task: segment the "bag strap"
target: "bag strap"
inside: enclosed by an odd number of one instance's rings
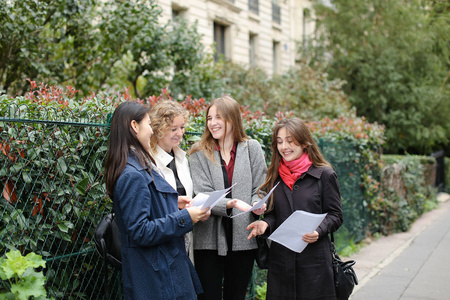
[[[105,300],[107,300],[109,299],[108,280],[108,270],[107,265],[108,267],[107,257],[106,244],[104,239],[102,238],[100,242],[101,242],[102,249],[104,261],[103,267],[104,271],[104,292]]]
[[[323,193],[322,182],[321,178],[319,178],[318,183],[319,193],[321,201],[322,211],[323,214],[323,200],[322,202],[323,197]],[[330,234],[331,238],[331,242],[333,245],[334,248],[334,236],[332,231]]]
[[[108,285],[109,287],[108,268],[108,264],[107,255],[108,257],[106,243],[103,237],[100,242],[101,244],[103,255],[104,262],[103,266],[104,280],[104,294],[105,300],[108,300],[109,298],[109,290]],[[112,221],[115,217],[114,210],[114,206],[112,206],[111,211],[111,215]]]

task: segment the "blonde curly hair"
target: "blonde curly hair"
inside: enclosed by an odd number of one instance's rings
[[[181,104],[174,100],[163,100],[156,103],[152,108],[149,114],[151,122],[151,126],[153,130],[153,134],[151,138],[151,149],[153,153],[156,153],[156,147],[160,139],[162,139],[166,132],[172,125],[174,119],[179,116],[183,116],[185,122],[187,122],[189,114],[187,110],[183,108]]]

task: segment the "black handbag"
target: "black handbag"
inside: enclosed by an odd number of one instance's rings
[[[269,261],[269,250],[270,250],[269,246],[267,242],[267,237],[263,235],[258,235],[256,236],[255,236],[258,247],[256,257],[256,262],[259,268],[262,269],[268,269]]]
[[[117,225],[115,221],[115,216],[113,212],[109,214],[105,215],[97,226],[94,233],[94,240],[96,248],[99,254],[104,260],[104,287],[105,299],[109,299],[108,284],[108,270],[107,266],[110,264],[117,269],[121,270],[122,266],[121,257],[121,250],[120,233]]]
[[[336,300],[347,300],[350,296],[353,291],[355,285],[358,285],[358,281],[357,276],[353,268],[356,263],[353,259],[345,262],[341,260],[336,251],[334,243],[334,238],[332,233],[331,235],[331,243],[332,259],[332,263],[334,274],[334,278],[336,294]]]

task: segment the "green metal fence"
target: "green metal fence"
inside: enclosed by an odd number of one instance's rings
[[[92,239],[95,227],[103,215],[111,210],[111,201],[106,195],[103,179],[103,165],[107,149],[108,121],[106,116],[82,117],[67,110],[49,109],[43,107],[11,105],[0,109],[0,185],[2,189],[0,196],[0,256],[14,247],[25,253],[32,251],[43,256],[47,263],[45,271],[47,278],[46,288],[50,296],[60,299],[102,299],[103,285],[102,261],[96,251]],[[343,202],[345,222],[338,234],[349,236],[355,241],[363,239],[368,222],[364,206],[363,191],[360,184],[361,176],[353,154],[357,153],[357,147],[352,144],[320,140],[318,143],[327,158],[333,165],[339,177]],[[248,300],[255,296],[255,285],[261,285],[265,279],[265,272],[256,269],[249,290]],[[121,298],[119,272],[110,269],[109,275],[113,293],[117,298]]]
[[[106,118],[92,120],[86,117],[80,118],[76,117],[68,110],[51,109],[35,106],[23,106],[11,105],[0,110],[0,184],[2,191],[0,202],[0,254],[2,255],[12,248],[20,249],[24,254],[33,251],[41,255],[47,261],[45,272],[47,279],[46,289],[52,297],[60,299],[100,299],[102,290],[102,262],[95,250],[92,238],[94,229],[104,212],[110,210],[110,202],[106,195],[102,181],[103,167],[107,146],[107,131]]]
[[[338,249],[342,249],[352,240],[356,242],[361,240],[365,237],[369,222],[367,210],[364,198],[364,190],[361,184],[361,173],[360,168],[363,163],[362,158],[359,152],[358,145],[348,142],[338,141],[334,141],[319,139],[317,142],[327,160],[331,163],[338,176],[342,201],[344,219],[344,223],[337,232],[335,236],[337,240],[337,245]]]

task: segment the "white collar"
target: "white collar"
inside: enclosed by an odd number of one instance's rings
[[[158,144],[156,147],[157,156],[158,160],[162,163],[163,166],[167,166],[173,159],[174,157],[161,148]],[[186,152],[181,149],[182,148],[177,147],[173,149],[174,155],[176,159],[176,160],[181,161],[185,158]]]

